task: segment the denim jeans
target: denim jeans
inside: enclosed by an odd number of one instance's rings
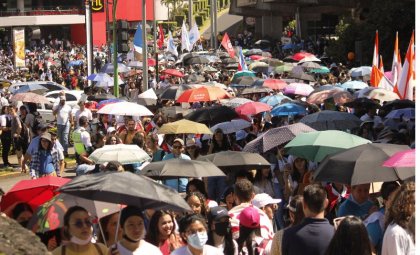
[[[208,197],[213,200],[218,201],[219,197],[220,198],[227,186],[226,181],[226,177],[224,176],[218,176],[216,177],[208,177],[207,185],[208,193]]]
[[[63,125],[57,124],[57,133],[59,141],[63,147],[64,151],[64,155],[68,153],[69,142],[69,138],[70,124],[68,123],[65,125]]]
[[[273,183],[275,195],[275,198],[280,198],[283,200],[278,204],[278,208],[274,216],[275,221],[278,230],[283,229],[285,226],[283,215],[283,209],[285,205],[289,202],[284,200],[283,191],[279,184],[280,183]]]

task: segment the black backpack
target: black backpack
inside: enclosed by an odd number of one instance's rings
[[[29,129],[21,118],[19,116],[19,120],[22,128],[21,127],[20,135],[20,139],[24,144],[29,145],[29,144],[31,140],[30,130]]]

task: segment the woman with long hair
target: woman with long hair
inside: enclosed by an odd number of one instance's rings
[[[258,187],[261,191],[262,193],[266,193],[272,197],[276,197],[275,190],[274,192],[273,177],[272,172],[269,166],[260,170],[257,170],[254,180],[254,186]]]
[[[208,236],[208,240],[207,244],[214,246],[220,250],[226,255],[238,255],[238,246],[236,242],[233,238],[232,233],[230,222],[230,217],[226,208],[218,206],[215,206],[210,209],[208,220],[209,230]]]
[[[206,218],[207,212],[206,199],[202,193],[198,192],[188,192],[185,198],[186,201],[189,205],[194,213],[199,214],[203,217]]]
[[[100,219],[99,222],[102,232],[98,233],[98,242],[103,243],[108,247],[110,247],[113,245],[122,238],[122,231],[120,226],[118,229],[118,233],[117,230],[119,215],[119,213],[115,213],[110,215],[109,215]],[[116,239],[116,235],[117,233],[117,238]]]
[[[309,184],[310,177],[310,173],[308,169],[308,162],[306,159],[298,157],[294,159],[292,166],[287,165],[284,172],[285,188],[285,192],[284,196],[286,201],[288,200],[290,196],[299,195],[303,195],[303,190],[305,186]]]

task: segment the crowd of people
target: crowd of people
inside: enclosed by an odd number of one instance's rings
[[[151,209],[143,211],[134,206],[128,206],[95,222],[85,208],[77,206],[69,208],[63,218],[64,227],[43,234],[38,233],[42,241],[53,254],[174,254],[223,254],[227,255],[328,254],[415,254],[415,183],[407,181],[383,182],[379,194],[370,194],[370,184],[348,185],[336,182],[315,182],[313,172],[319,164],[300,157],[285,154],[284,143],[262,154],[272,166],[254,170],[238,170],[221,177],[168,179],[161,182],[182,194],[192,211],[188,213]],[[181,106],[174,100],[157,100],[157,104],[149,107],[155,116],[138,117],[132,116],[115,116],[97,113],[97,102],[90,99],[101,93],[113,93],[106,89],[87,85],[84,47],[47,45],[27,51],[27,69],[14,70],[11,66],[10,52],[0,52],[3,78],[12,82],[39,80],[54,81],[68,88],[84,90],[85,95],[77,103],[79,108],[75,112],[66,100],[65,93],[61,94],[52,109],[56,122],[44,123],[34,103],[18,103],[12,100],[12,95],[4,86],[1,97],[2,114],[0,118],[3,166],[11,166],[9,159],[11,149],[16,153],[19,169],[34,179],[50,176],[64,176],[66,158],[70,157],[69,148],[73,146],[77,163],[76,176],[111,171],[140,173],[146,162],[123,165],[115,160],[104,164],[97,164],[88,156],[105,145],[134,144],[148,153],[152,163],[176,158],[194,160],[201,156],[224,151],[242,151],[247,144],[272,128],[299,122],[303,116],[272,117],[262,114],[251,116],[251,126],[237,132],[227,134],[221,129],[216,129],[210,137],[196,134],[187,136],[169,134],[161,135],[157,132],[162,125],[183,119],[183,114],[168,115],[163,109],[172,106]],[[385,117],[393,108],[385,103],[376,107],[371,105],[351,108],[344,105],[347,101],[334,101],[331,109],[325,102],[314,106],[306,102],[306,97],[291,95],[293,101],[305,107],[309,113],[327,109],[352,113],[363,121],[361,126],[352,132],[373,142],[400,144],[415,147],[414,121],[403,117],[390,123]],[[149,69],[149,86],[157,92],[187,83],[195,83],[193,75],[203,76],[202,82],[214,82],[224,84],[232,95],[240,95],[241,91],[230,84],[236,70],[227,69],[222,62],[176,66],[176,62],[164,60],[158,64],[162,70]],[[142,74],[133,70],[119,75],[123,82],[119,90],[127,101],[136,102],[142,92]],[[351,79],[347,68],[341,64],[331,64],[329,74],[315,76],[314,88],[329,84],[335,85]],[[16,201],[12,208],[2,208],[3,212],[26,227],[35,211],[26,203]],[[262,79],[289,79],[289,73],[259,72],[255,74]],[[265,92],[257,92],[243,96],[255,101],[265,96],[281,94],[277,89]],[[185,74],[185,78],[166,75],[160,71],[174,67]],[[190,109],[221,105],[221,101],[189,104]],[[95,59],[95,68],[99,71],[104,63],[99,52]],[[125,60],[128,66],[131,60]]]

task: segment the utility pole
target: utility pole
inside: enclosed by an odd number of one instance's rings
[[[156,0],[153,0],[153,35],[154,43],[153,45],[154,49],[154,53],[153,55],[156,62],[155,69],[156,74],[155,77],[156,83],[158,80],[157,81],[158,73],[158,56],[157,39],[157,34],[156,36],[157,29],[156,12]]]
[[[87,74],[88,76],[92,74],[93,72],[93,61],[92,32],[92,19],[91,6],[91,2],[90,0],[86,0],[85,3],[86,12],[85,17],[86,30],[87,46],[87,52],[86,50],[87,56]],[[89,85],[91,85],[91,81],[89,81]]]
[[[147,90],[148,88],[148,65],[147,58],[148,60],[147,50],[147,40],[146,21],[147,18],[146,13],[146,0],[142,0],[142,14],[143,18],[142,19],[143,45],[142,49],[143,61],[143,92]]]
[[[105,4],[106,20],[106,42],[108,51],[107,52],[107,63],[111,63],[111,59],[110,42],[110,32],[109,15],[109,0],[105,0]]]
[[[118,72],[117,53],[117,49],[116,22],[116,12],[117,4],[118,0],[113,0],[113,10],[112,14],[113,24],[113,56],[114,76],[114,95],[117,99],[119,97],[119,93],[118,76]]]

